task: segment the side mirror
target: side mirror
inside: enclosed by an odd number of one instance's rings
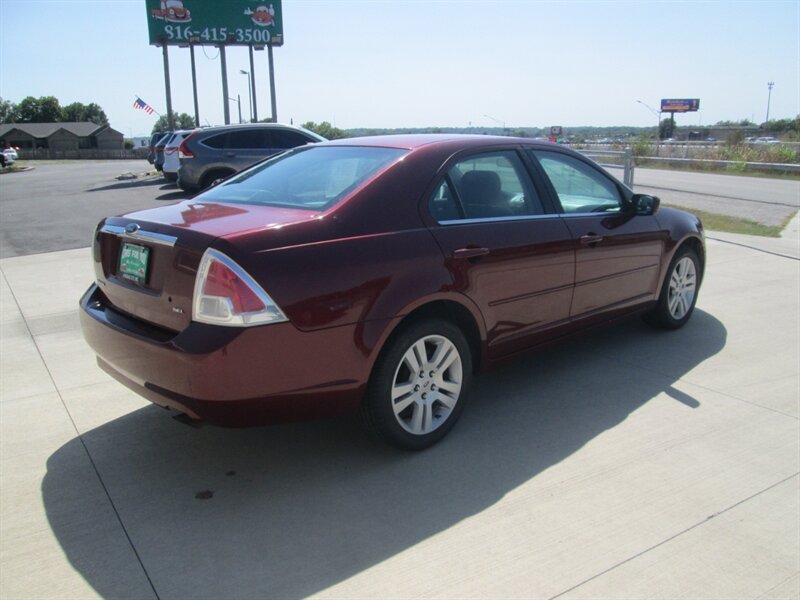
[[[657,197],[645,194],[634,194],[631,201],[633,209],[636,215],[646,216],[650,216],[656,213],[660,204],[660,199]]]

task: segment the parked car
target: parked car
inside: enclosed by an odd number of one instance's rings
[[[519,138],[422,134],[345,139],[296,148],[245,170],[188,201],[102,220],[96,229],[92,254],[96,279],[80,301],[82,331],[105,371],[152,402],[216,424],[245,426],[359,411],[367,427],[395,446],[417,450],[437,442],[451,429],[464,408],[473,373],[548,342],[621,317],[638,314],[657,327],[677,329],[691,317],[705,266],[704,231],[697,216],[660,206],[657,197],[633,193],[591,160],[563,146]]]
[[[18,160],[18,154],[17,149],[12,147],[7,147],[9,148],[5,148],[2,152],[6,157],[8,159],[9,157],[14,161]]]
[[[164,155],[164,150],[168,141],[174,132],[170,131],[165,133],[159,138],[154,147],[155,151],[154,161],[153,164],[157,171],[163,171]]]
[[[759,137],[755,140],[754,144],[769,144],[771,145],[780,143],[780,141],[773,137],[769,136],[765,136],[763,137]]]
[[[164,157],[162,172],[163,176],[169,181],[177,181],[177,172],[180,165],[179,158],[179,145],[187,136],[191,134],[192,130],[180,130],[175,132],[168,138],[163,151]]]
[[[12,149],[5,149],[0,154],[0,167],[6,168],[5,167],[13,165],[17,158],[17,152]]]
[[[181,189],[188,191],[195,191],[207,188],[215,181],[226,177],[270,156],[298,146],[324,141],[323,137],[302,128],[287,125],[262,123],[215,127],[196,130],[184,140],[179,149],[180,165],[178,172],[178,184]]]
[[[151,135],[148,147],[147,159],[150,164],[154,164],[156,153],[156,143],[168,132],[156,132]]]

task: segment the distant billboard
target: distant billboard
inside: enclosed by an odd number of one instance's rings
[[[699,99],[661,99],[661,112],[693,112],[699,110]]]
[[[239,0],[235,1],[207,0],[145,0],[150,41],[150,45],[234,45],[257,46],[269,45],[278,46],[283,45],[282,11],[281,0],[263,1]]]

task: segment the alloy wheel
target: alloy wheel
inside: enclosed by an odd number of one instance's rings
[[[689,256],[684,256],[675,265],[670,277],[668,297],[668,306],[670,314],[674,320],[681,320],[687,313],[691,309],[696,291],[697,278],[695,265],[693,260]]]
[[[392,408],[395,418],[404,430],[414,435],[424,435],[432,432],[445,423],[455,407],[461,392],[463,380],[463,371],[462,360],[456,345],[444,336],[438,335],[429,335],[415,341],[403,355],[395,371],[391,389]]]

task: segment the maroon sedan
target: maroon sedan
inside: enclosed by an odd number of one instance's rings
[[[346,139],[297,148],[248,169],[189,201],[103,220],[96,230],[93,248],[96,281],[81,300],[82,331],[105,371],[152,402],[213,423],[237,427],[359,411],[369,429],[396,446],[418,450],[437,442],[451,429],[461,412],[473,373],[545,342],[624,315],[641,314],[656,327],[679,328],[692,314],[706,259],[702,225],[694,215],[659,206],[658,198],[633,193],[584,156],[554,144],[505,137],[434,135]]]

